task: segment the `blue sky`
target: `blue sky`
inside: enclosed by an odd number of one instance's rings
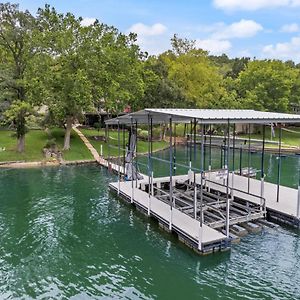
[[[196,45],[207,50],[212,54],[227,53],[230,57],[241,56],[247,56],[259,58],[277,58],[285,60],[292,59],[300,63],[300,0],[184,0],[102,0],[75,0],[71,1],[63,0],[21,0],[19,2],[22,9],[29,9],[33,14],[40,7],[47,3],[53,6],[60,12],[71,12],[77,16],[82,16],[87,24],[95,18],[102,22],[113,25],[123,32],[135,31],[138,35],[138,42],[143,50],[153,54],[158,54],[170,48],[170,37],[175,33],[182,37],[196,40]]]

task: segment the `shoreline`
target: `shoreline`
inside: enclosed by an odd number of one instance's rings
[[[72,165],[95,164],[100,164],[94,159],[87,160],[83,160],[63,161],[62,162],[56,161],[14,161],[0,162],[0,169],[9,168],[13,169],[14,168],[27,168],[48,167],[52,167]],[[286,155],[291,155],[300,156],[300,149],[290,148],[281,148],[281,154]],[[271,153],[277,155],[278,155],[278,149],[270,148],[265,147],[265,152]],[[170,147],[167,144],[166,146],[155,150],[153,153],[166,150]],[[259,148],[251,147],[250,150],[252,152],[259,152],[262,150]],[[108,157],[103,157],[104,159],[108,159],[117,158],[117,156],[112,156]],[[147,155],[147,151],[142,153],[137,154],[143,156]],[[178,142],[177,145],[184,145],[180,142]],[[249,149],[244,149],[242,150],[246,151]],[[213,148],[216,145],[212,145]],[[238,149],[240,148],[235,148]]]

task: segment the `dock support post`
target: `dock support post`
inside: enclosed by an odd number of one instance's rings
[[[211,157],[212,151],[211,153],[212,141],[212,128],[210,123],[209,128],[210,135],[209,138],[209,167],[208,165],[209,174],[208,178],[209,180],[210,181],[211,177],[212,160],[212,155]],[[210,183],[209,181],[208,185],[208,192],[210,192]]]
[[[132,150],[131,157],[131,187],[132,191],[131,196],[131,203],[133,203],[134,195],[134,188],[133,171],[133,165],[134,153],[134,149],[130,149],[131,139],[133,135],[133,121],[131,116],[131,129],[129,143],[129,148],[131,152]]]
[[[118,126],[117,124],[118,134],[118,196],[120,193],[120,130],[119,119],[118,121]]]
[[[265,123],[263,126],[263,139],[262,148],[261,165],[261,187],[260,198],[261,196],[260,203],[260,210],[265,212],[265,207],[262,206],[265,206],[263,202],[264,194],[264,176],[265,178],[264,169],[264,164],[265,146]]]
[[[235,170],[235,144],[236,134],[235,130],[236,132],[236,126],[234,122],[233,127],[233,149],[232,153],[233,151],[232,160],[232,182],[231,197],[232,201],[234,198],[234,186]],[[230,146],[230,139],[229,141],[229,148]]]
[[[169,119],[170,137],[169,141],[170,151],[169,155],[170,163],[170,184],[169,188],[170,206],[170,212],[169,229],[171,232],[172,228],[172,218],[173,200],[173,150],[172,131],[172,118],[171,115]]]
[[[196,171],[193,172],[194,184],[194,218],[197,219],[197,190],[196,175]],[[195,170],[197,166],[196,165],[196,130],[197,122],[195,118],[194,119],[194,125],[193,130],[194,130],[193,134],[194,138],[194,161],[193,159]]]
[[[297,208],[297,218],[300,218],[300,184],[299,182],[298,189],[298,193]]]
[[[248,193],[250,193],[250,172],[251,156],[251,125],[249,122],[248,127],[248,132],[249,130],[248,135]]]
[[[281,152],[282,136],[282,124],[280,124],[279,133],[279,141],[278,158],[278,164],[277,181],[277,201],[275,202],[279,202],[280,190],[281,174]]]
[[[229,233],[230,217],[229,219],[230,213],[230,207],[229,188],[229,169],[230,171],[229,165],[229,161],[230,143],[230,125],[229,120],[228,118],[227,127],[227,134],[228,138],[227,145],[227,154],[225,158],[226,160],[226,170],[227,174],[226,183],[226,235],[228,239],[229,237]],[[225,151],[224,154],[225,156]]]
[[[150,205],[151,207],[151,191],[150,187],[151,183],[151,165],[150,160],[151,150],[151,146],[150,141],[152,137],[150,135],[151,130],[150,125],[150,116],[148,113],[148,208],[147,212],[148,216],[150,216],[151,210]]]
[[[201,251],[202,251],[202,242],[203,224],[203,217],[204,219],[203,210],[203,184],[204,166],[204,126],[202,123],[201,130],[201,171],[200,194],[200,220],[199,225],[198,250]]]
[[[300,218],[300,169],[298,173],[299,178],[298,187],[298,192],[297,207],[297,217]]]
[[[192,120],[190,123],[190,131],[189,140],[190,144],[189,147],[189,169],[191,172],[192,160]]]

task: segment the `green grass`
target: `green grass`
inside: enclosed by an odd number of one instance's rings
[[[69,151],[63,151],[63,156],[64,160],[68,161],[79,160],[93,160],[93,156],[92,155],[78,135],[72,130],[71,135],[71,139],[70,143],[71,147]],[[61,149],[63,148],[64,140],[64,129],[58,128],[55,128],[51,129],[51,136],[56,139],[55,140],[60,150]]]
[[[13,131],[5,130],[0,130],[0,148],[5,148],[5,151],[0,151],[0,162],[13,161],[40,161],[44,160],[42,150],[45,146],[48,139],[54,138],[60,150],[63,148],[64,130],[59,128],[54,128],[50,129],[49,133],[43,130],[31,130],[26,134],[25,143],[25,149],[24,153],[18,153],[16,150],[17,139],[16,138]],[[72,132],[71,137],[71,150],[63,152],[63,158],[68,161],[73,160],[86,160],[93,159],[91,154],[79,137],[75,132]]]
[[[111,156],[118,156],[118,149],[110,146],[108,150],[108,144],[102,141],[98,141],[93,138],[95,136],[105,136],[105,131],[102,129],[99,131],[95,129],[91,129],[81,128],[81,132],[87,137],[96,150],[100,153],[100,148],[102,144],[103,150],[103,155],[106,156],[109,154]],[[118,147],[118,132],[115,130],[109,130],[109,143],[111,146]],[[148,152],[148,142],[146,141],[138,140],[137,150],[139,154],[143,154]],[[154,141],[153,144],[153,151],[155,151],[166,148],[168,145],[168,143],[164,141]],[[123,147],[123,136],[122,131],[120,135],[120,141],[122,149]],[[125,134],[125,146],[128,142],[128,131]],[[121,150],[121,155],[123,154]]]
[[[284,146],[295,146],[300,147],[300,128],[298,127],[289,127],[286,129],[291,130],[296,132],[290,132],[283,129],[282,132],[282,142]],[[271,131],[270,127],[266,127],[266,140],[271,140]],[[279,140],[279,130],[277,127],[275,130],[275,139],[273,136],[272,140],[278,142]],[[260,134],[251,134],[251,139],[262,139],[262,133],[258,133]],[[279,146],[272,144],[274,145],[268,145],[268,146],[276,148]],[[248,138],[248,136],[246,135],[241,135],[238,137],[243,137]]]
[[[9,161],[41,161],[43,158],[42,149],[45,145],[48,138],[48,134],[44,131],[40,130],[33,130],[29,132],[26,136],[25,141],[25,153],[18,153],[16,150],[17,140],[13,131],[5,130],[0,130],[0,148],[5,148],[5,151],[0,151],[0,162]]]

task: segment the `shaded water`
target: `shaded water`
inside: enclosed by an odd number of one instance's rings
[[[298,188],[300,172],[300,155],[282,155],[281,160],[281,171],[280,184],[286,186],[294,188]],[[260,179],[261,173],[260,175],[262,156],[260,152],[250,153],[248,158],[248,151],[243,151],[241,155],[239,150],[235,150],[234,161],[233,163],[233,152],[231,148],[230,153],[229,167],[237,171],[241,168],[247,168],[249,166],[258,170],[257,175],[257,179]],[[200,170],[201,162],[200,147],[198,144],[195,152],[193,148],[191,152],[189,147],[177,146],[174,151],[176,154],[176,163],[187,166],[188,167],[177,166],[176,174],[187,174],[190,157],[191,154],[192,166]],[[278,176],[278,164],[279,162],[278,155],[270,153],[265,153],[264,158],[264,166],[265,180],[277,184]],[[165,176],[169,176],[169,164],[170,152],[168,149],[160,152],[153,153],[153,157],[166,160],[166,162],[164,162],[153,159],[153,163],[154,177]],[[222,154],[220,148],[211,148],[211,163],[212,169],[220,169],[222,164],[224,165],[224,153]],[[137,159],[140,163],[140,171],[148,173],[146,165],[148,161],[147,156],[141,156]],[[206,147],[204,165],[204,169],[207,170],[209,165],[209,147]]]
[[[230,252],[199,257],[172,236],[160,231],[156,223],[147,219],[113,195],[108,192],[108,183],[116,178],[103,169],[95,166],[0,171],[0,299],[16,298],[91,299],[235,299],[300,299],[300,236],[298,231],[284,228],[274,229],[266,229],[260,234],[251,234],[244,238],[239,245],[234,245]]]

